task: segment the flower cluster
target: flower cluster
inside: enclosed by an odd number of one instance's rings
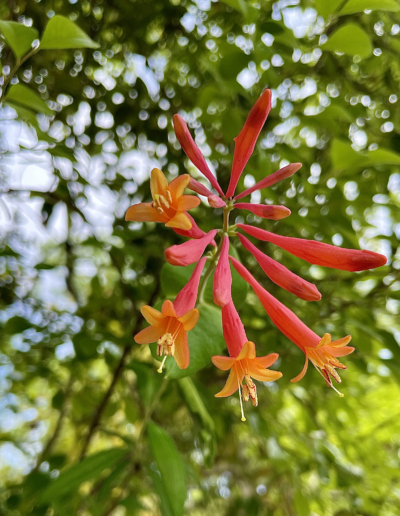
[[[366,250],[345,249],[310,240],[282,236],[245,224],[229,225],[230,212],[235,209],[246,210],[262,218],[276,220],[290,216],[290,210],[284,206],[276,206],[238,202],[255,191],[269,187],[291,176],[301,168],[301,163],[291,164],[270,175],[250,188],[235,195],[239,179],[254,149],[258,137],[271,108],[271,91],[266,89],[251,110],[241,131],[236,138],[231,177],[225,194],[192,137],[185,122],[178,114],[174,115],[174,128],[179,143],[190,160],[209,181],[210,189],[187,174],[178,177],[169,184],[161,171],[157,169],[152,170],[150,183],[153,202],[137,204],[128,209],[125,220],[162,222],[181,235],[190,238],[186,242],[168,248],[165,252],[166,261],[175,266],[185,266],[198,262],[190,279],[173,302],[165,301],[160,312],[148,306],[142,307],[142,314],[150,325],[135,336],[135,341],[140,344],[158,342],[158,356],[165,356],[159,372],[167,356],[173,356],[181,369],[189,366],[189,352],[187,334],[197,323],[201,298],[206,282],[213,272],[213,299],[215,304],[222,308],[222,326],[229,356],[214,356],[211,361],[219,369],[230,372],[224,388],[215,396],[220,397],[229,396],[238,390],[243,416],[243,401],[251,400],[254,406],[258,404],[255,380],[265,382],[274,381],[283,376],[280,372],[268,369],[279,357],[274,353],[257,358],[255,344],[248,340],[241,320],[232,300],[231,289],[232,280],[230,263],[254,291],[274,325],[305,354],[305,364],[300,374],[290,381],[297,382],[306,374],[309,359],[323,377],[328,386],[333,388],[332,380],[342,382],[336,369],[347,369],[338,359],[353,352],[355,348],[347,346],[351,339],[350,335],[332,342],[330,334],[319,336],[309,328],[289,309],[263,288],[246,268],[230,254],[230,239],[237,237],[245,249],[251,253],[270,280],[305,301],[318,301],[322,296],[315,285],[301,278],[259,250],[242,232],[258,240],[267,241],[312,264],[348,271],[360,271],[379,267],[386,263],[385,256]],[[199,205],[199,197],[184,194],[185,187],[206,198],[211,207],[223,209],[223,228],[204,233],[187,212]],[[213,247],[207,255],[203,256],[208,245]],[[203,274],[207,262],[208,266]]]

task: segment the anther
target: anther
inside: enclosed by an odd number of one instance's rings
[[[161,207],[157,207],[157,209],[158,213],[163,214],[164,212],[164,211]]]
[[[166,190],[166,196],[169,203],[172,203],[172,198],[171,194],[169,190]]]

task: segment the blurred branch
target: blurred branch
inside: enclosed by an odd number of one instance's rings
[[[58,438],[62,428],[63,423],[67,414],[69,407],[69,397],[71,393],[74,380],[72,373],[71,372],[70,377],[65,390],[64,399],[57,422],[53,435],[47,443],[41,454],[38,458],[34,471],[37,470],[40,465],[43,461],[50,453],[54,445]]]
[[[109,387],[95,412],[91,421],[87,435],[84,442],[80,456],[81,461],[85,456],[94,434],[100,423],[102,415],[105,409],[117,383],[123,371],[128,356],[133,346],[129,345],[125,346],[123,352],[115,370]],[[158,280],[156,287],[147,303],[151,305],[157,296],[159,291],[159,282]],[[134,328],[132,332],[133,335],[138,332],[142,323],[142,319],[138,317]]]

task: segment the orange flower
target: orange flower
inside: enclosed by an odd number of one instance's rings
[[[161,372],[167,356],[173,356],[181,369],[186,369],[189,364],[189,351],[187,337],[187,332],[194,328],[198,322],[199,312],[196,308],[191,309],[178,318],[174,305],[171,301],[167,300],[163,304],[161,312],[147,305],[142,307],[141,311],[143,316],[151,326],[146,328],[138,333],[134,338],[138,344],[149,344],[154,342],[158,342],[157,353],[160,357],[164,354],[164,359],[158,371]]]
[[[354,351],[354,347],[345,347],[351,340],[351,336],[347,336],[332,342],[330,334],[325,334],[320,341],[315,347],[304,346],[303,350],[306,358],[304,366],[300,374],[291,380],[291,382],[299,382],[304,376],[308,367],[309,359],[324,378],[329,387],[333,387],[331,379],[332,378],[336,380],[336,382],[341,383],[341,379],[335,368],[346,369],[346,366],[340,363],[337,359],[337,357],[346,356]],[[339,396],[344,396],[340,392]]]
[[[189,230],[192,228],[192,222],[186,212],[191,209],[197,207],[200,203],[200,199],[194,196],[182,194],[188,185],[191,177],[187,174],[179,176],[172,181],[169,185],[164,175],[161,170],[154,168],[151,172],[150,186],[153,199],[153,203],[141,203],[131,206],[127,211],[125,219],[129,221],[145,222],[143,221],[161,222],[165,223],[167,227]]]
[[[242,421],[245,421],[242,404],[242,399],[247,402],[250,398],[253,405],[257,406],[258,402],[256,388],[252,378],[264,382],[274,381],[282,377],[282,373],[278,371],[273,371],[266,369],[274,363],[278,357],[278,353],[272,353],[263,357],[256,357],[255,343],[248,341],[243,346],[237,357],[216,356],[212,357],[213,364],[218,368],[224,371],[230,370],[230,374],[224,387],[215,397],[228,397],[239,389],[239,394],[242,412]],[[242,383],[244,378],[244,384]]]

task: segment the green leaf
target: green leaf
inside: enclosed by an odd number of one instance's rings
[[[392,12],[396,12],[400,10],[400,5],[394,0],[349,0],[342,8],[339,12],[339,15],[343,15],[352,14],[366,10],[375,10]]]
[[[34,92],[28,87],[22,84],[17,84],[11,86],[7,93],[6,98],[7,101],[11,101],[33,110],[37,112],[42,113],[48,115],[53,115],[54,113],[47,105],[45,101],[42,99]]]
[[[237,75],[245,68],[246,68],[250,60],[250,56],[246,55],[243,51],[238,50],[228,54],[222,58],[220,63],[219,70],[223,78],[227,80],[236,79]]]
[[[194,329],[188,332],[188,337],[190,356],[190,363],[188,369],[180,370],[172,356],[166,359],[167,374],[168,378],[180,378],[191,375],[210,364],[212,356],[221,354],[225,346],[222,330],[221,313],[220,309],[214,307],[204,303],[199,307],[200,317],[198,322]]]
[[[60,15],[56,15],[48,22],[41,41],[40,49],[62,49],[85,48],[98,48],[99,44],[95,42],[78,26],[68,18]]]
[[[7,43],[12,50],[15,56],[19,59],[25,55],[31,48],[32,43],[34,40],[39,38],[39,32],[35,29],[16,22],[0,20],[0,29]]]
[[[158,469],[161,475],[161,484],[156,485],[164,503],[168,508],[172,516],[182,516],[187,492],[184,463],[171,437],[161,428],[153,422],[149,422],[148,427],[148,433],[151,450],[156,461]]]
[[[128,453],[126,448],[114,448],[91,455],[80,462],[70,467],[61,473],[59,477],[52,481],[48,487],[44,491],[40,499],[41,502],[48,502],[55,498],[57,498],[72,492],[78,488],[81,483],[96,477],[102,473],[107,468],[113,465]]]
[[[360,152],[355,151],[348,142],[347,142],[336,139],[332,141],[331,150],[331,156],[333,168],[337,170],[344,170],[353,168],[357,168],[375,165],[400,165],[400,155],[388,149],[378,149],[374,151]]]
[[[337,8],[342,4],[343,0],[314,0],[315,6],[318,12],[321,16],[326,19],[328,18],[330,14],[334,13]]]
[[[161,271],[160,281],[163,292],[166,297],[175,297],[179,292],[188,282],[193,271],[195,267],[195,264],[184,267],[179,267],[171,265],[167,262],[163,267]]]
[[[203,454],[206,466],[211,467],[216,451],[217,446],[214,421],[207,410],[199,393],[195,385],[190,377],[186,377],[178,380],[178,385],[184,400],[193,418],[201,426],[200,436],[203,446]]]
[[[231,7],[242,14],[247,21],[251,22],[256,20],[258,16],[258,10],[253,7],[245,0],[221,0],[221,2]]]
[[[368,57],[372,51],[372,45],[368,34],[358,25],[353,23],[349,23],[342,26],[330,36],[328,40],[322,47],[325,50],[340,52],[353,56],[357,55],[363,58]]]

